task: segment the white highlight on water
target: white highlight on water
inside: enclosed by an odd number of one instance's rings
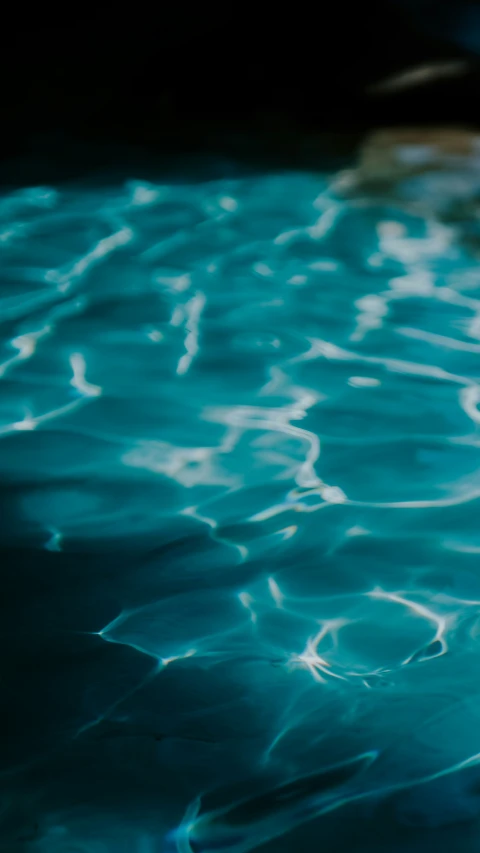
[[[179,360],[176,371],[178,375],[184,375],[189,369],[193,360],[198,353],[199,349],[198,336],[199,338],[199,323],[202,311],[206,303],[205,295],[199,290],[192,299],[187,302],[184,308],[186,318],[185,325],[187,332],[185,339],[185,346],[186,352]]]
[[[70,384],[80,392],[83,396],[91,397],[100,396],[102,392],[102,388],[100,386],[90,383],[85,379],[86,365],[85,359],[82,353],[73,353],[70,357],[69,361],[73,371],[73,376],[70,382]]]

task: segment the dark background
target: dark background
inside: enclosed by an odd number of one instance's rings
[[[299,160],[332,134],[338,148],[350,147],[354,139],[372,127],[395,124],[476,124],[480,79],[471,22],[479,4],[423,0],[383,0],[376,2],[286,5],[234,4],[110,4],[95,8],[75,2],[54,13],[40,6],[34,13],[20,5],[12,9],[13,23],[4,28],[0,55],[2,87],[2,127],[0,157],[3,161],[40,147],[54,156],[72,140],[104,140],[151,147],[156,153],[256,147],[268,157],[285,156]],[[370,96],[365,89],[389,74],[423,62],[470,56],[473,65],[466,75],[382,97]]]

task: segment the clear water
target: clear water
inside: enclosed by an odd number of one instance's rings
[[[206,180],[120,180],[42,187],[4,194],[0,204],[1,308],[0,470],[3,544],[1,850],[41,853],[243,853],[250,850],[426,850],[476,850],[480,810],[480,535],[479,531],[480,269],[464,245],[462,230],[393,200],[340,200],[325,174],[238,175]]]

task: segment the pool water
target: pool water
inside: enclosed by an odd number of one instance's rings
[[[329,173],[248,173],[232,166],[218,175],[199,169],[186,177],[108,177],[5,192],[0,202],[1,321],[0,469],[1,473],[3,734],[0,803],[0,850],[45,853],[242,853],[252,850],[405,851],[477,849],[480,812],[480,434],[480,269],[464,238],[473,223],[447,223],[410,197],[341,197]]]

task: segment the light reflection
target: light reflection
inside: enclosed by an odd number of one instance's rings
[[[218,850],[246,850],[284,834],[302,822],[366,798],[375,799],[462,772],[478,764],[477,733],[473,725],[454,743],[446,722],[434,756],[418,748],[418,716],[432,726],[439,694],[454,689],[475,704],[479,593],[474,562],[479,551],[474,520],[480,489],[476,459],[480,396],[477,365],[480,307],[478,274],[458,242],[458,230],[405,205],[370,204],[372,246],[361,260],[355,253],[366,205],[336,198],[335,182],[313,177],[306,205],[284,190],[294,176],[271,179],[288,213],[273,233],[263,234],[265,193],[237,180],[208,187],[208,200],[197,185],[172,188],[134,181],[108,199],[81,202],[103,237],[70,251],[47,259],[32,241],[37,220],[20,232],[25,257],[12,256],[11,289],[1,301],[6,359],[1,366],[1,465],[21,493],[22,537],[34,530],[48,568],[69,557],[92,536],[117,543],[114,568],[95,557],[81,569],[101,600],[104,583],[120,613],[99,631],[88,631],[84,599],[73,607],[64,637],[87,636],[97,649],[128,653],[134,661],[127,686],[111,655],[112,683],[103,669],[88,677],[109,684],[99,708],[80,709],[64,740],[86,737],[110,720],[160,713],[144,696],[157,679],[183,695],[178,729],[210,724],[213,732],[193,774],[193,750],[179,757],[185,763],[170,772],[188,778],[184,789],[208,787],[219,754],[218,785],[227,785],[230,762],[250,779],[264,764],[286,784],[305,777],[331,743],[388,742],[357,784],[302,800],[297,811],[279,804],[280,821],[246,818],[241,842],[226,834],[219,816]],[[42,218],[49,206],[76,205],[62,194],[36,194],[11,199],[16,218],[36,206],[40,226],[54,229]],[[203,818],[196,799],[177,838],[180,850],[192,850]],[[387,739],[411,709],[406,742],[411,776]],[[171,227],[163,205],[173,200],[185,210],[185,227]],[[122,554],[142,523],[141,557]],[[97,626],[111,616],[111,599],[99,605]],[[338,227],[351,237],[351,254],[342,250]],[[3,248],[13,253],[17,241],[11,236]],[[170,758],[160,746],[157,765]],[[45,493],[44,470],[53,482]],[[43,591],[33,611],[44,608]],[[255,218],[255,238],[246,234]]]

